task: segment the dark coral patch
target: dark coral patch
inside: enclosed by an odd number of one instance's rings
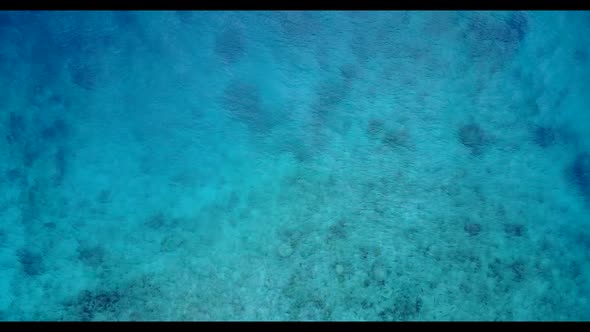
[[[543,148],[546,148],[556,143],[557,136],[556,132],[553,128],[541,126],[537,126],[533,131],[533,139],[534,143]]]
[[[22,171],[18,169],[11,169],[6,172],[6,177],[9,183],[10,182],[16,182],[18,181],[24,177],[24,175]]]
[[[493,66],[494,71],[508,64],[510,60],[517,52],[526,37],[529,27],[527,16],[519,11],[503,17],[499,17],[494,15],[487,15],[480,13],[467,14],[468,20],[465,31],[465,40],[471,56],[475,62],[482,61]]]
[[[410,145],[410,140],[409,135],[407,130],[402,129],[400,130],[391,130],[386,132],[383,140],[383,144],[388,147],[393,149],[404,148],[408,148]]]
[[[525,37],[528,30],[528,20],[524,13],[516,12],[503,19],[496,19],[483,15],[474,15],[469,18],[468,31],[472,33],[474,40],[481,41],[494,41],[514,46],[518,45]]]
[[[338,106],[343,102],[350,92],[350,84],[346,81],[323,81],[317,88],[316,96],[312,106],[313,113],[323,119],[324,119]]]
[[[228,63],[233,63],[240,59],[245,53],[246,49],[246,44],[245,37],[240,29],[236,26],[228,26],[216,37],[214,49],[217,56],[218,56],[224,61]]]
[[[44,128],[41,132],[41,139],[48,141],[53,141],[67,137],[68,129],[66,124],[63,119],[56,119],[51,125]]]
[[[55,171],[54,182],[57,186],[61,185],[63,181],[66,176],[67,170],[67,165],[68,155],[66,149],[61,145],[57,150],[55,156]]]
[[[465,147],[469,148],[473,155],[478,155],[482,153],[484,149],[486,144],[486,140],[484,131],[478,124],[474,123],[470,123],[462,126],[459,128],[458,135],[460,141]]]
[[[504,227],[505,234],[512,237],[519,237],[523,236],[525,232],[525,228],[524,225],[520,224],[511,223],[509,224],[505,224]]]
[[[8,121],[8,130],[7,139],[10,144],[15,144],[22,140],[25,134],[26,127],[24,117],[21,115],[14,113],[10,113]]]
[[[515,41],[521,42],[525,37],[529,29],[528,20],[525,14],[521,12],[515,12],[510,15],[506,21],[506,23],[510,29],[510,34],[512,38],[517,40]],[[510,41],[510,39],[507,40]]]
[[[526,266],[523,261],[518,260],[509,265],[511,271],[513,274],[513,280],[519,282],[523,281],[525,279],[526,275]]]
[[[30,142],[27,142],[24,147],[22,158],[23,164],[27,168],[32,166],[41,156],[42,152],[42,148],[38,144]]]
[[[582,195],[588,199],[590,199],[590,153],[582,152],[577,155],[573,163],[569,166],[568,173],[571,181]]]
[[[71,78],[73,83],[82,88],[86,90],[93,90],[97,88],[100,84],[99,66],[97,61],[93,61],[90,59],[85,59],[74,62],[70,62],[69,66]]]
[[[465,232],[471,236],[478,236],[481,231],[481,224],[469,222],[465,224],[464,227]]]
[[[78,253],[78,259],[85,264],[92,267],[97,267],[101,265],[104,261],[105,257],[105,249],[99,246],[80,246],[77,251]]]
[[[72,304],[77,312],[80,320],[87,321],[94,319],[96,314],[105,314],[116,315],[120,310],[120,303],[123,297],[118,291],[95,291],[93,292],[85,290],[79,294],[77,299]]]
[[[277,115],[268,111],[263,108],[261,93],[257,86],[248,82],[242,81],[231,81],[224,90],[221,102],[223,107],[228,113],[230,117],[246,124],[250,128],[256,132],[264,132],[273,128],[277,123]]]
[[[423,301],[421,297],[413,297],[407,294],[403,294],[396,297],[394,302],[389,308],[379,312],[378,315],[380,320],[387,321],[405,321],[414,319],[418,316],[422,309]]]
[[[27,249],[22,249],[17,252],[17,258],[22,268],[23,272],[27,275],[32,276],[36,276],[44,273],[43,258],[41,254],[32,251]]]
[[[368,124],[367,129],[367,133],[369,137],[374,138],[380,136],[384,132],[385,128],[383,121],[376,119],[371,119]]]

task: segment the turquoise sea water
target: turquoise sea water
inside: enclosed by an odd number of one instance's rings
[[[583,320],[590,320],[590,12],[160,12],[0,12],[0,320]]]

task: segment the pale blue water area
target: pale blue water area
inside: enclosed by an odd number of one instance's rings
[[[0,21],[0,320],[590,320],[590,12],[172,12],[100,12],[1,12]]]

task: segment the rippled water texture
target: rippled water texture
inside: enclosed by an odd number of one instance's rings
[[[0,12],[0,320],[590,320],[590,14],[585,12],[106,12]]]

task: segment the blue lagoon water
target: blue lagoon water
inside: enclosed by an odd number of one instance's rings
[[[549,320],[590,320],[590,12],[278,12],[57,12],[0,12],[0,320]]]

